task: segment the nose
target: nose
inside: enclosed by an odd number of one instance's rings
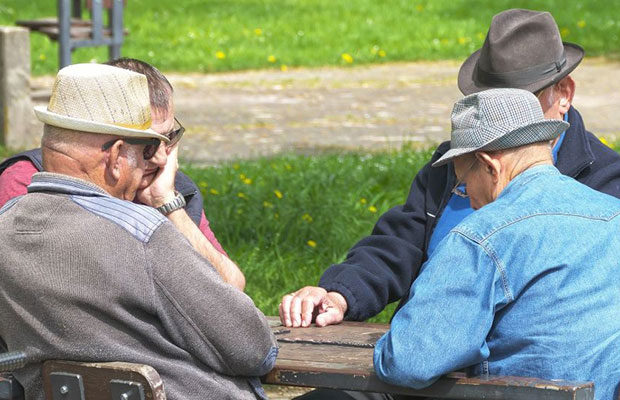
[[[165,144],[162,142],[159,146],[154,156],[149,160],[148,161],[153,164],[161,168],[162,167],[166,164],[167,160],[167,153]]]

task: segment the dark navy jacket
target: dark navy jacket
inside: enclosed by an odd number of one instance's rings
[[[449,149],[449,142],[444,142],[437,149],[430,162],[420,170],[414,180],[405,204],[394,207],[381,216],[370,235],[359,241],[349,252],[345,261],[330,267],[321,277],[319,285],[329,291],[337,291],[345,297],[348,303],[347,320],[364,320],[378,314],[387,304],[402,299],[399,307],[408,299],[409,289],[427,255],[427,247],[435,225],[447,203],[456,180],[452,163],[436,168],[430,165]],[[556,166],[564,175],[570,176],[582,183],[604,193],[620,198],[620,155],[600,142],[592,133],[586,131],[581,115],[571,107],[568,118],[570,125],[558,154]]]
[[[198,188],[190,178],[178,170],[175,179],[175,188],[178,192],[182,193],[185,198],[187,204],[185,210],[198,227],[200,224],[203,208],[203,198]],[[7,168],[16,162],[22,160],[30,160],[39,171],[43,171],[41,148],[36,148],[13,156],[0,163],[0,175]]]

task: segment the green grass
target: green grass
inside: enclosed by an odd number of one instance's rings
[[[321,274],[328,266],[343,259],[351,246],[362,237],[369,234],[379,215],[395,205],[404,202],[415,173],[429,158],[432,152],[406,149],[398,152],[365,155],[357,154],[329,154],[310,157],[298,155],[287,155],[269,159],[228,163],[212,168],[194,168],[190,166],[183,168],[200,187],[205,197],[205,208],[213,230],[231,257],[241,267],[247,278],[247,292],[265,314],[277,315],[277,306],[282,295],[306,285],[316,285]],[[392,309],[378,316],[380,321],[387,321]]]
[[[620,53],[620,0],[561,1],[557,0],[360,0],[353,1],[313,0],[128,0],[125,15],[125,23],[130,32],[123,49],[123,54],[153,63],[165,71],[197,71],[206,72],[261,68],[278,68],[298,66],[345,65],[411,60],[462,59],[481,46],[492,16],[504,8],[519,7],[552,11],[565,39],[585,46],[588,55],[617,57]],[[17,20],[56,15],[54,0],[3,0],[0,4],[0,24],[12,24]],[[42,36],[32,34],[32,70],[35,75],[55,72],[57,64],[57,46]],[[108,50],[102,49],[77,49],[74,61],[106,60]]]

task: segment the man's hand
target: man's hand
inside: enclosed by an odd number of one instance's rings
[[[141,203],[155,208],[173,200],[175,196],[175,176],[178,169],[178,145],[175,145],[167,156],[166,164],[156,172],[157,174],[151,183],[146,187],[140,190],[136,194],[137,200]],[[162,151],[160,148],[158,151]]]
[[[346,300],[339,292],[327,292],[324,288],[307,286],[291,294],[283,296],[282,300],[279,306],[279,313],[282,324],[288,327],[308,327],[314,319],[317,326],[323,326],[340,323],[343,319],[348,307]]]

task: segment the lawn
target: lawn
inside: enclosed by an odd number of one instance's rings
[[[357,240],[370,233],[379,215],[395,205],[404,202],[415,173],[430,158],[431,152],[406,148],[399,152],[368,154],[325,154],[311,157],[299,155],[286,155],[265,159],[227,163],[213,168],[194,168],[186,165],[184,169],[200,187],[205,198],[205,209],[214,231],[233,260],[239,264],[247,278],[247,292],[266,314],[277,315],[277,306],[282,295],[306,285],[315,285],[324,269],[345,257],[347,251]],[[387,321],[390,311],[380,316],[378,320]]]
[[[353,1],[311,0],[128,0],[125,15],[125,23],[130,32],[123,49],[123,54],[153,63],[165,71],[194,71],[207,72],[263,68],[286,69],[299,66],[345,65],[417,60],[462,59],[481,46],[492,15],[506,8],[519,7],[551,11],[559,24],[563,39],[584,45],[589,56],[617,57],[620,53],[620,0],[595,0],[566,2],[557,0],[359,0]],[[0,24],[11,25],[17,20],[56,15],[54,0],[3,0],[0,4]],[[55,72],[57,64],[57,46],[41,35],[32,34],[32,70],[35,75]],[[74,61],[106,60],[107,49],[77,49]]]

